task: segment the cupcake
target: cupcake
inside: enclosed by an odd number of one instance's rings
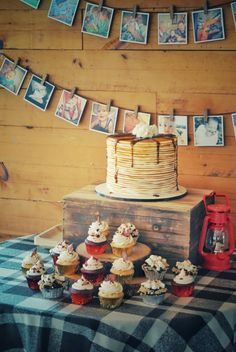
[[[117,233],[126,235],[130,235],[132,236],[135,243],[137,242],[139,236],[139,232],[136,228],[134,224],[129,223],[125,223],[120,225],[117,230]]]
[[[37,251],[37,248],[35,248],[32,252],[32,253],[27,255],[23,260],[21,266],[23,274],[25,275],[28,270],[35,264],[36,264],[37,261],[41,261],[42,260],[40,256]]]
[[[174,277],[171,283],[172,288],[172,292],[175,296],[182,297],[187,297],[192,296],[194,288],[194,279],[193,275],[189,274],[185,269],[181,269],[179,273]]]
[[[92,255],[99,255],[105,252],[105,251],[108,247],[109,246],[106,238],[102,233],[98,232],[97,233],[93,233],[88,235],[88,236],[85,240],[86,249],[89,254]]]
[[[109,275],[101,284],[99,288],[98,296],[99,298],[100,304],[103,308],[112,309],[116,308],[121,305],[124,296],[123,289],[122,285],[118,282],[117,282],[113,276]]]
[[[64,288],[65,286],[65,278],[64,276],[60,276],[55,273],[51,273],[53,274],[45,274],[41,275],[41,278],[39,282],[38,281],[39,288],[42,293],[43,297],[47,299],[54,299],[62,297]]]
[[[79,265],[79,258],[78,254],[74,251],[73,246],[71,243],[67,248],[67,250],[61,252],[56,262],[57,270],[60,275],[71,275],[76,273],[78,269]]]
[[[143,270],[147,279],[152,280],[163,280],[165,274],[169,266],[169,265],[166,260],[160,256],[152,255],[150,255],[150,257],[146,259],[142,267]]]
[[[104,277],[104,271],[103,264],[97,259],[91,256],[83,265],[80,271],[83,274],[84,278],[90,282],[95,285],[99,284],[103,281]]]
[[[63,241],[58,242],[56,246],[49,251],[51,256],[52,256],[54,266],[55,264],[56,266],[56,262],[61,252],[66,251],[68,246],[69,246],[69,241],[65,240],[61,240]]]
[[[132,262],[132,261],[123,258],[119,258],[115,260],[114,261],[110,270],[110,272],[116,276],[117,281],[123,284],[130,280],[133,277],[134,273],[134,266]]]
[[[111,245],[112,250],[113,254],[119,257],[122,257],[124,252],[128,255],[127,256],[131,254],[134,246],[135,245],[135,241],[130,232],[126,232],[119,230],[121,226],[120,226],[115,233],[112,240]]]
[[[71,288],[70,291],[72,303],[80,305],[83,305],[88,303],[92,300],[94,291],[94,287],[92,283],[87,280],[82,276],[80,279],[73,283]]]
[[[39,287],[38,282],[40,281],[41,277],[41,275],[45,273],[45,269],[43,263],[42,263],[39,261],[37,261],[26,273],[26,277],[28,284],[29,288],[30,288],[33,290],[39,290]]]
[[[109,226],[107,222],[105,221],[100,221],[98,217],[97,221],[94,222],[89,226],[88,235],[94,235],[98,234],[98,233],[103,235],[107,238],[109,235]]]
[[[164,283],[162,281],[158,280],[147,280],[141,284],[139,289],[138,292],[143,299],[143,302],[149,305],[155,306],[163,302],[165,295],[165,294],[167,290]]]

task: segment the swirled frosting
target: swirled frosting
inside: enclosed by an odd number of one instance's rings
[[[93,285],[87,280],[82,276],[82,277],[72,284],[72,288],[76,290],[91,290],[93,289]]]
[[[41,280],[38,282],[40,290],[46,287],[49,288],[54,288],[61,287],[65,285],[65,277],[63,276],[61,276],[55,273],[51,273],[53,274],[44,274],[41,276]]]
[[[108,294],[121,293],[123,292],[123,288],[121,284],[119,282],[115,281],[108,280],[104,280],[101,284],[99,288],[99,293],[107,295]]]
[[[96,221],[94,222],[89,226],[88,235],[99,234],[105,232],[109,230],[109,226],[107,222],[103,221],[99,222],[101,221]]]
[[[65,240],[61,240],[63,241],[59,241],[55,247],[51,249],[50,250],[50,254],[55,254],[59,255],[62,251],[66,251],[69,245],[69,241]]]
[[[34,249],[31,254],[27,255],[23,260],[22,262],[22,266],[23,268],[27,268],[32,266],[38,262],[36,261],[41,261],[41,258],[37,251],[37,249]]]
[[[92,270],[90,271],[102,269],[103,268],[103,264],[97,259],[91,256],[83,265],[83,269],[88,270]]]
[[[130,270],[134,268],[134,266],[132,262],[128,260],[124,260],[123,258],[119,258],[115,260],[114,261],[112,265],[112,268],[110,269],[121,270]]]
[[[183,269],[188,273],[194,276],[196,276],[198,271],[197,266],[193,265],[190,260],[185,260],[181,262],[177,261],[175,267],[172,268],[172,271],[177,274]]]
[[[116,232],[113,237],[112,242],[113,244],[118,246],[119,247],[124,247],[130,245],[135,244],[133,237],[130,235],[124,235]]]
[[[130,223],[124,223],[120,225],[115,233],[127,236],[129,236],[131,235],[134,239],[138,237],[139,236],[139,232],[136,228],[134,224]]]
[[[77,252],[76,253],[73,249],[73,245],[69,245],[67,248],[67,250],[61,252],[56,262],[56,264],[64,265],[75,264],[73,263],[78,262],[79,258]]]
[[[88,241],[96,243],[101,243],[106,242],[106,237],[101,233],[95,233],[97,234],[91,233],[93,234],[90,234],[87,238]]]
[[[141,295],[157,295],[164,294],[167,290],[164,283],[162,281],[158,280],[148,280],[146,281],[141,283],[138,293]]]
[[[146,259],[143,265],[143,268],[149,270],[154,270],[160,272],[168,269],[169,265],[166,260],[166,259],[161,257],[161,256],[154,255],[150,255],[150,257]]]
[[[140,123],[136,125],[132,132],[133,136],[134,135],[138,138],[151,138],[154,136],[158,134],[158,129],[156,125],[152,125],[150,126],[146,124],[142,123]]]
[[[190,284],[194,282],[194,277],[190,274],[187,273],[185,269],[181,269],[179,273],[179,274],[176,275],[173,279],[173,280],[175,283],[185,285]]]
[[[44,264],[39,261],[37,261],[36,264],[35,264],[26,272],[26,276],[38,276],[42,275],[45,271]]]

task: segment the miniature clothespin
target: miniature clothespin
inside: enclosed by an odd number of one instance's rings
[[[9,174],[7,169],[5,165],[4,166],[4,162],[1,161],[0,164],[0,169],[2,169],[2,172],[0,174],[0,180],[4,181],[4,182],[8,181],[9,177]]]
[[[45,85],[44,84],[48,76],[46,73],[42,78],[41,83],[40,81],[41,85]]]
[[[107,111],[110,112],[111,108],[111,102],[113,101],[109,100],[108,99],[107,106]]]
[[[70,99],[72,99],[75,93],[76,89],[76,87],[72,88],[72,89],[70,93]]]
[[[97,222],[100,222],[100,216],[99,212],[96,212],[95,216],[96,214],[96,218]]]
[[[136,18],[137,12],[137,5],[135,5],[133,9],[133,17]]]
[[[173,25],[174,15],[174,6],[172,3],[170,6],[170,17]]]
[[[207,15],[208,13],[208,1],[206,0],[204,2],[204,14]]]
[[[175,110],[173,107],[170,115],[170,117],[173,121],[175,117]]]
[[[138,115],[139,110],[139,106],[137,105],[135,108],[134,113],[135,117],[139,116]]]
[[[204,113],[204,123],[207,123],[208,119],[209,111],[208,109],[205,109],[203,115]]]
[[[98,11],[102,11],[102,7],[103,7],[104,0],[100,0],[98,8]]]
[[[18,56],[14,62],[13,69],[14,70],[15,70],[17,65],[18,65],[18,64],[20,60],[20,59]]]

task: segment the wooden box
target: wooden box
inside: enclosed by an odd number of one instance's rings
[[[91,223],[96,220],[96,214],[99,213],[101,220],[108,221],[111,231],[110,237],[121,223],[131,222],[139,229],[140,233],[139,241],[144,243],[151,247],[152,253],[165,257],[172,266],[178,260],[183,260],[188,258],[195,264],[199,263],[198,249],[198,244],[205,212],[202,200],[204,195],[210,193],[211,190],[189,189],[187,195],[179,199],[166,201],[152,202],[121,201],[99,196],[95,191],[95,186],[90,185],[64,197],[63,224],[63,237],[70,240],[76,245],[82,242],[87,236],[88,228]]]

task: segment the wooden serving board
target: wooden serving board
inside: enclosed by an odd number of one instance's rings
[[[138,242],[133,248],[133,250],[131,254],[128,259],[133,262],[145,260],[146,257],[150,255],[151,251],[151,250],[147,245]],[[116,256],[111,252],[108,253],[106,252],[100,255],[93,255],[102,262],[112,262],[119,257]],[[86,248],[85,243],[81,243],[77,246],[76,250],[79,255],[86,259],[90,257],[91,255],[87,252]]]

